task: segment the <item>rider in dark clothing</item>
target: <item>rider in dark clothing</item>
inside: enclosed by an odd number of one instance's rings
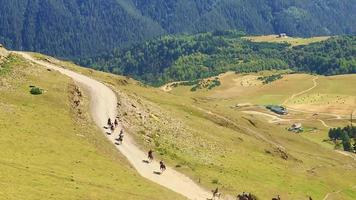
[[[160,169],[162,174],[166,169],[166,167],[164,163],[162,162],[164,161],[160,161]]]
[[[150,162],[153,160],[153,152],[154,151],[150,150],[148,152],[148,158]]]

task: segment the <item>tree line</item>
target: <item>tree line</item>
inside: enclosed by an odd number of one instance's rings
[[[356,127],[351,126],[347,126],[343,128],[340,127],[336,128],[332,128],[330,129],[328,134],[330,139],[335,143],[336,147],[342,146],[345,151],[354,152],[356,152]]]
[[[191,35],[185,34],[176,36],[172,35],[159,37],[159,38],[141,43],[125,48],[120,49],[94,57],[78,60],[79,64],[101,70],[124,75],[131,76],[148,84],[156,86],[169,82],[176,81],[188,81],[195,80],[217,75],[226,71],[247,72],[255,72],[265,70],[292,69],[296,71],[329,75],[352,73],[356,72],[356,36],[341,36],[333,37],[325,41],[302,46],[291,47],[288,43],[252,42],[244,38],[245,33],[237,31],[215,31],[213,32],[203,33]]]

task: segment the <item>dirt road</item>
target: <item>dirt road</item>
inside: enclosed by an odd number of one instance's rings
[[[129,134],[125,134],[123,145],[114,145],[128,160],[140,175],[152,181],[193,200],[205,200],[211,196],[210,192],[203,189],[188,177],[180,173],[169,167],[167,169],[161,176],[154,172],[159,172],[159,163],[155,161],[149,164],[142,161],[146,159],[146,153],[137,147],[135,142]],[[107,130],[103,127],[106,125],[108,118],[115,119],[117,112],[117,98],[114,92],[110,88],[99,82],[86,76],[80,74],[46,62],[34,59],[31,55],[23,52],[15,52],[21,55],[26,59],[44,67],[59,71],[61,73],[70,77],[88,91],[90,96],[90,107],[92,116],[97,126],[100,127],[103,132],[110,141],[115,144],[118,133],[115,133],[111,135],[106,134]]]

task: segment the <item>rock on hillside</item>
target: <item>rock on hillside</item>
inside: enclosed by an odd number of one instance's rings
[[[8,56],[10,52],[7,50],[5,48],[1,43],[0,45],[0,62],[6,57]]]

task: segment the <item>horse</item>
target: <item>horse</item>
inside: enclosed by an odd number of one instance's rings
[[[153,158],[154,160],[153,155],[153,151],[151,150],[149,150],[148,155],[148,161],[151,162],[152,162]]]
[[[221,195],[221,193],[220,193],[218,188],[214,189],[216,190],[212,190],[213,195],[212,200],[213,200],[217,199],[215,198],[220,199]]]
[[[278,196],[276,198],[272,198],[272,200],[281,200],[280,195],[276,195]]]
[[[237,194],[237,200],[249,200],[248,196],[243,194],[244,195],[239,194],[238,196]]]
[[[121,133],[117,139],[116,139],[118,142],[118,144],[122,144],[123,143],[123,139],[124,135],[122,134]]]
[[[112,125],[111,119],[109,118],[108,117],[107,125],[110,126]]]
[[[118,125],[118,122],[116,118],[114,122],[115,127],[119,126]]]
[[[242,194],[237,195],[237,200],[257,200],[256,196],[252,195],[254,194],[248,193],[243,192]]]
[[[166,167],[164,163],[162,162],[164,161],[160,161],[160,169],[162,174],[166,169]]]

